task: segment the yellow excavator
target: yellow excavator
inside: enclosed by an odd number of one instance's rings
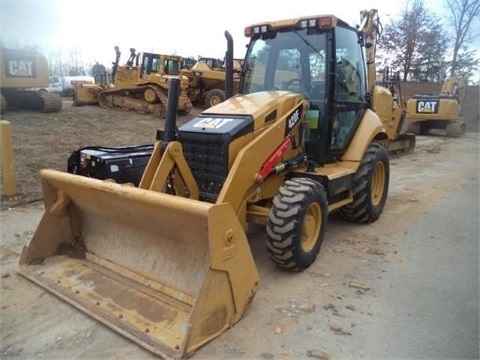
[[[49,93],[47,89],[49,85],[48,72],[48,65],[46,57],[42,54],[32,49],[12,49],[0,47],[0,66],[1,114],[5,113],[8,108],[25,109],[40,112],[59,112],[62,108],[62,98],[57,94]]]
[[[464,78],[457,77],[449,77],[444,82],[439,94],[434,94],[414,95],[407,103],[407,115],[410,131],[422,135],[426,135],[432,129],[436,129],[445,130],[447,136],[452,137],[458,137],[464,134],[466,130],[466,126],[462,112],[462,106],[466,93],[467,84]]]
[[[329,213],[338,212],[349,222],[370,223],[380,218],[387,198],[390,172],[388,148],[397,142],[406,144],[397,131],[405,115],[394,106],[394,99],[389,89],[376,84],[374,53],[379,25],[377,10],[361,11],[361,23],[357,29],[331,14],[259,23],[246,27],[245,34],[249,39],[237,95],[233,95],[233,38],[226,32],[226,100],[206,110],[178,128],[174,122],[180,90],[180,79],[171,79],[164,128],[158,132],[152,153],[138,185],[98,179],[50,169],[41,169],[45,211],[32,239],[21,255],[19,273],[145,348],[165,358],[185,358],[226,331],[244,317],[261,282],[246,234],[247,223],[265,223],[267,252],[278,268],[301,272],[314,262],[321,248]]]

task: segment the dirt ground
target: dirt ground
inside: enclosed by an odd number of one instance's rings
[[[164,127],[164,120],[150,115],[144,115],[121,110],[104,109],[98,106],[88,106],[74,107],[71,100],[64,98],[62,111],[55,113],[40,113],[11,110],[1,118],[11,123],[12,140],[17,194],[12,197],[6,197],[2,195],[1,204],[3,209],[20,204],[24,204],[41,199],[42,194],[38,176],[39,169],[48,168],[67,171],[67,160],[73,151],[84,146],[123,146],[151,144],[155,141],[156,131]],[[195,108],[187,115],[177,117],[178,124],[185,122],[202,109]]]
[[[330,217],[325,241],[318,259],[306,272],[296,274],[280,271],[269,260],[265,250],[263,228],[254,226],[249,230],[248,238],[261,276],[260,288],[245,318],[226,333],[199,350],[194,359],[260,359],[264,360],[309,358],[326,360],[369,358],[365,344],[369,336],[365,325],[376,321],[379,315],[373,304],[379,295],[383,277],[394,267],[403,264],[406,258],[405,243],[409,238],[410,225],[434,206],[432,200],[463,186],[466,180],[478,176],[479,132],[468,132],[462,139],[449,139],[440,134],[417,137],[417,150],[412,154],[391,160],[391,184],[386,208],[380,220],[368,226],[349,224],[334,216]],[[37,171],[43,168],[66,169],[66,162],[72,151],[86,145],[116,146],[153,143],[157,129],[164,127],[160,119],[114,110],[107,110],[96,107],[73,107],[66,99],[62,113],[40,114],[13,111],[3,118],[12,124],[18,195],[11,198],[3,198],[0,219],[2,237],[0,249],[1,290],[0,301],[0,359],[155,359],[153,355],[21,277],[15,272],[22,247],[30,242],[43,210]],[[401,241],[392,240],[400,235]],[[178,119],[186,121],[190,116]],[[454,163],[457,171],[451,171]]]

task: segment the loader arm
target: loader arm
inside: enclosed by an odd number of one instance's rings
[[[168,143],[165,150],[162,150],[162,142],[157,141],[154,147],[154,149],[139,186],[140,188],[160,192],[169,192],[175,195],[186,197],[197,200],[199,199],[199,189],[194,177],[184,157],[181,143],[177,141],[173,141]],[[168,181],[173,179],[173,183]],[[177,172],[179,176],[176,176]]]

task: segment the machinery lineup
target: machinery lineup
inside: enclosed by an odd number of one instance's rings
[[[104,107],[113,108],[120,108],[161,117],[165,117],[169,85],[172,78],[181,79],[180,92],[177,110],[179,115],[187,115],[193,106],[213,106],[225,100],[225,69],[222,61],[212,58],[199,58],[193,66],[186,67],[182,56],[150,53],[136,53],[136,49],[130,48],[130,58],[124,66],[119,66],[120,52],[119,48],[115,46],[116,58],[111,76],[112,82],[100,82],[94,85],[88,84],[77,86],[74,96],[74,106],[98,104]],[[235,63],[235,70],[239,71],[240,63],[238,59]],[[238,75],[234,80],[238,85]]]
[[[93,74],[94,81],[76,81],[76,84],[70,85],[73,95],[73,105],[100,105],[107,108],[118,108],[161,117],[165,117],[169,84],[171,78],[178,78],[182,81],[177,110],[179,115],[187,115],[194,105],[208,107],[215,105],[225,100],[225,69],[222,61],[212,58],[200,58],[191,66],[182,56],[148,53],[136,53],[135,49],[130,49],[130,56],[125,65],[119,65],[121,53],[118,47],[115,47],[116,56],[111,73],[104,70]],[[35,50],[22,50],[1,48],[1,104],[2,113],[7,112],[7,107],[45,112],[54,112],[62,109],[62,100],[60,96],[68,91],[62,84],[63,76],[48,76],[48,67],[46,57]],[[241,61],[237,59],[234,62],[236,74],[241,66]],[[239,76],[235,75],[235,83],[238,87]]]
[[[202,82],[202,89],[189,94],[190,75],[198,81],[208,62],[201,62],[182,72],[181,60],[132,51],[127,66],[115,66],[114,86],[81,85],[85,92],[96,93],[102,106],[124,106],[165,116],[165,128],[152,135],[154,144],[137,148],[83,148],[71,155],[67,172],[45,169],[40,172],[44,198],[45,211],[29,244],[23,250],[17,272],[150,351],[165,358],[186,358],[236,324],[246,313],[261,282],[246,234],[247,223],[264,224],[269,257],[279,268],[302,272],[314,262],[321,248],[329,214],[338,211],[346,221],[365,223],[375,222],[383,211],[388,194],[391,155],[413,151],[416,137],[404,131],[406,114],[396,82],[386,76],[381,84],[376,80],[375,53],[380,26],[376,9],[360,12],[360,25],[355,28],[333,15],[313,16],[254,24],[244,28],[249,43],[240,69],[234,69],[233,38],[226,31],[227,48],[221,87],[209,93],[210,83]],[[175,126],[179,109],[187,113],[192,102],[211,101],[207,109],[180,127]],[[94,167],[93,157],[108,165],[105,172]]]

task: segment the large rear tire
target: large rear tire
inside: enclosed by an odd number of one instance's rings
[[[209,91],[208,92],[205,99],[205,106],[208,108],[223,102],[224,101],[226,96],[224,91],[220,89],[213,89]]]
[[[308,178],[296,178],[286,181],[273,200],[273,206],[270,212],[266,227],[267,237],[267,249],[271,258],[279,267],[290,270],[301,271],[310,266],[314,261],[319,252],[324,235],[328,213],[328,204],[326,192],[322,184]]]
[[[345,206],[339,210],[340,214],[346,219],[353,222],[362,223],[370,223],[378,219],[383,210],[387,198],[389,181],[389,172],[390,174],[388,153],[385,147],[379,142],[372,142],[368,148],[360,165],[354,177],[352,189],[353,195],[353,202]]]

